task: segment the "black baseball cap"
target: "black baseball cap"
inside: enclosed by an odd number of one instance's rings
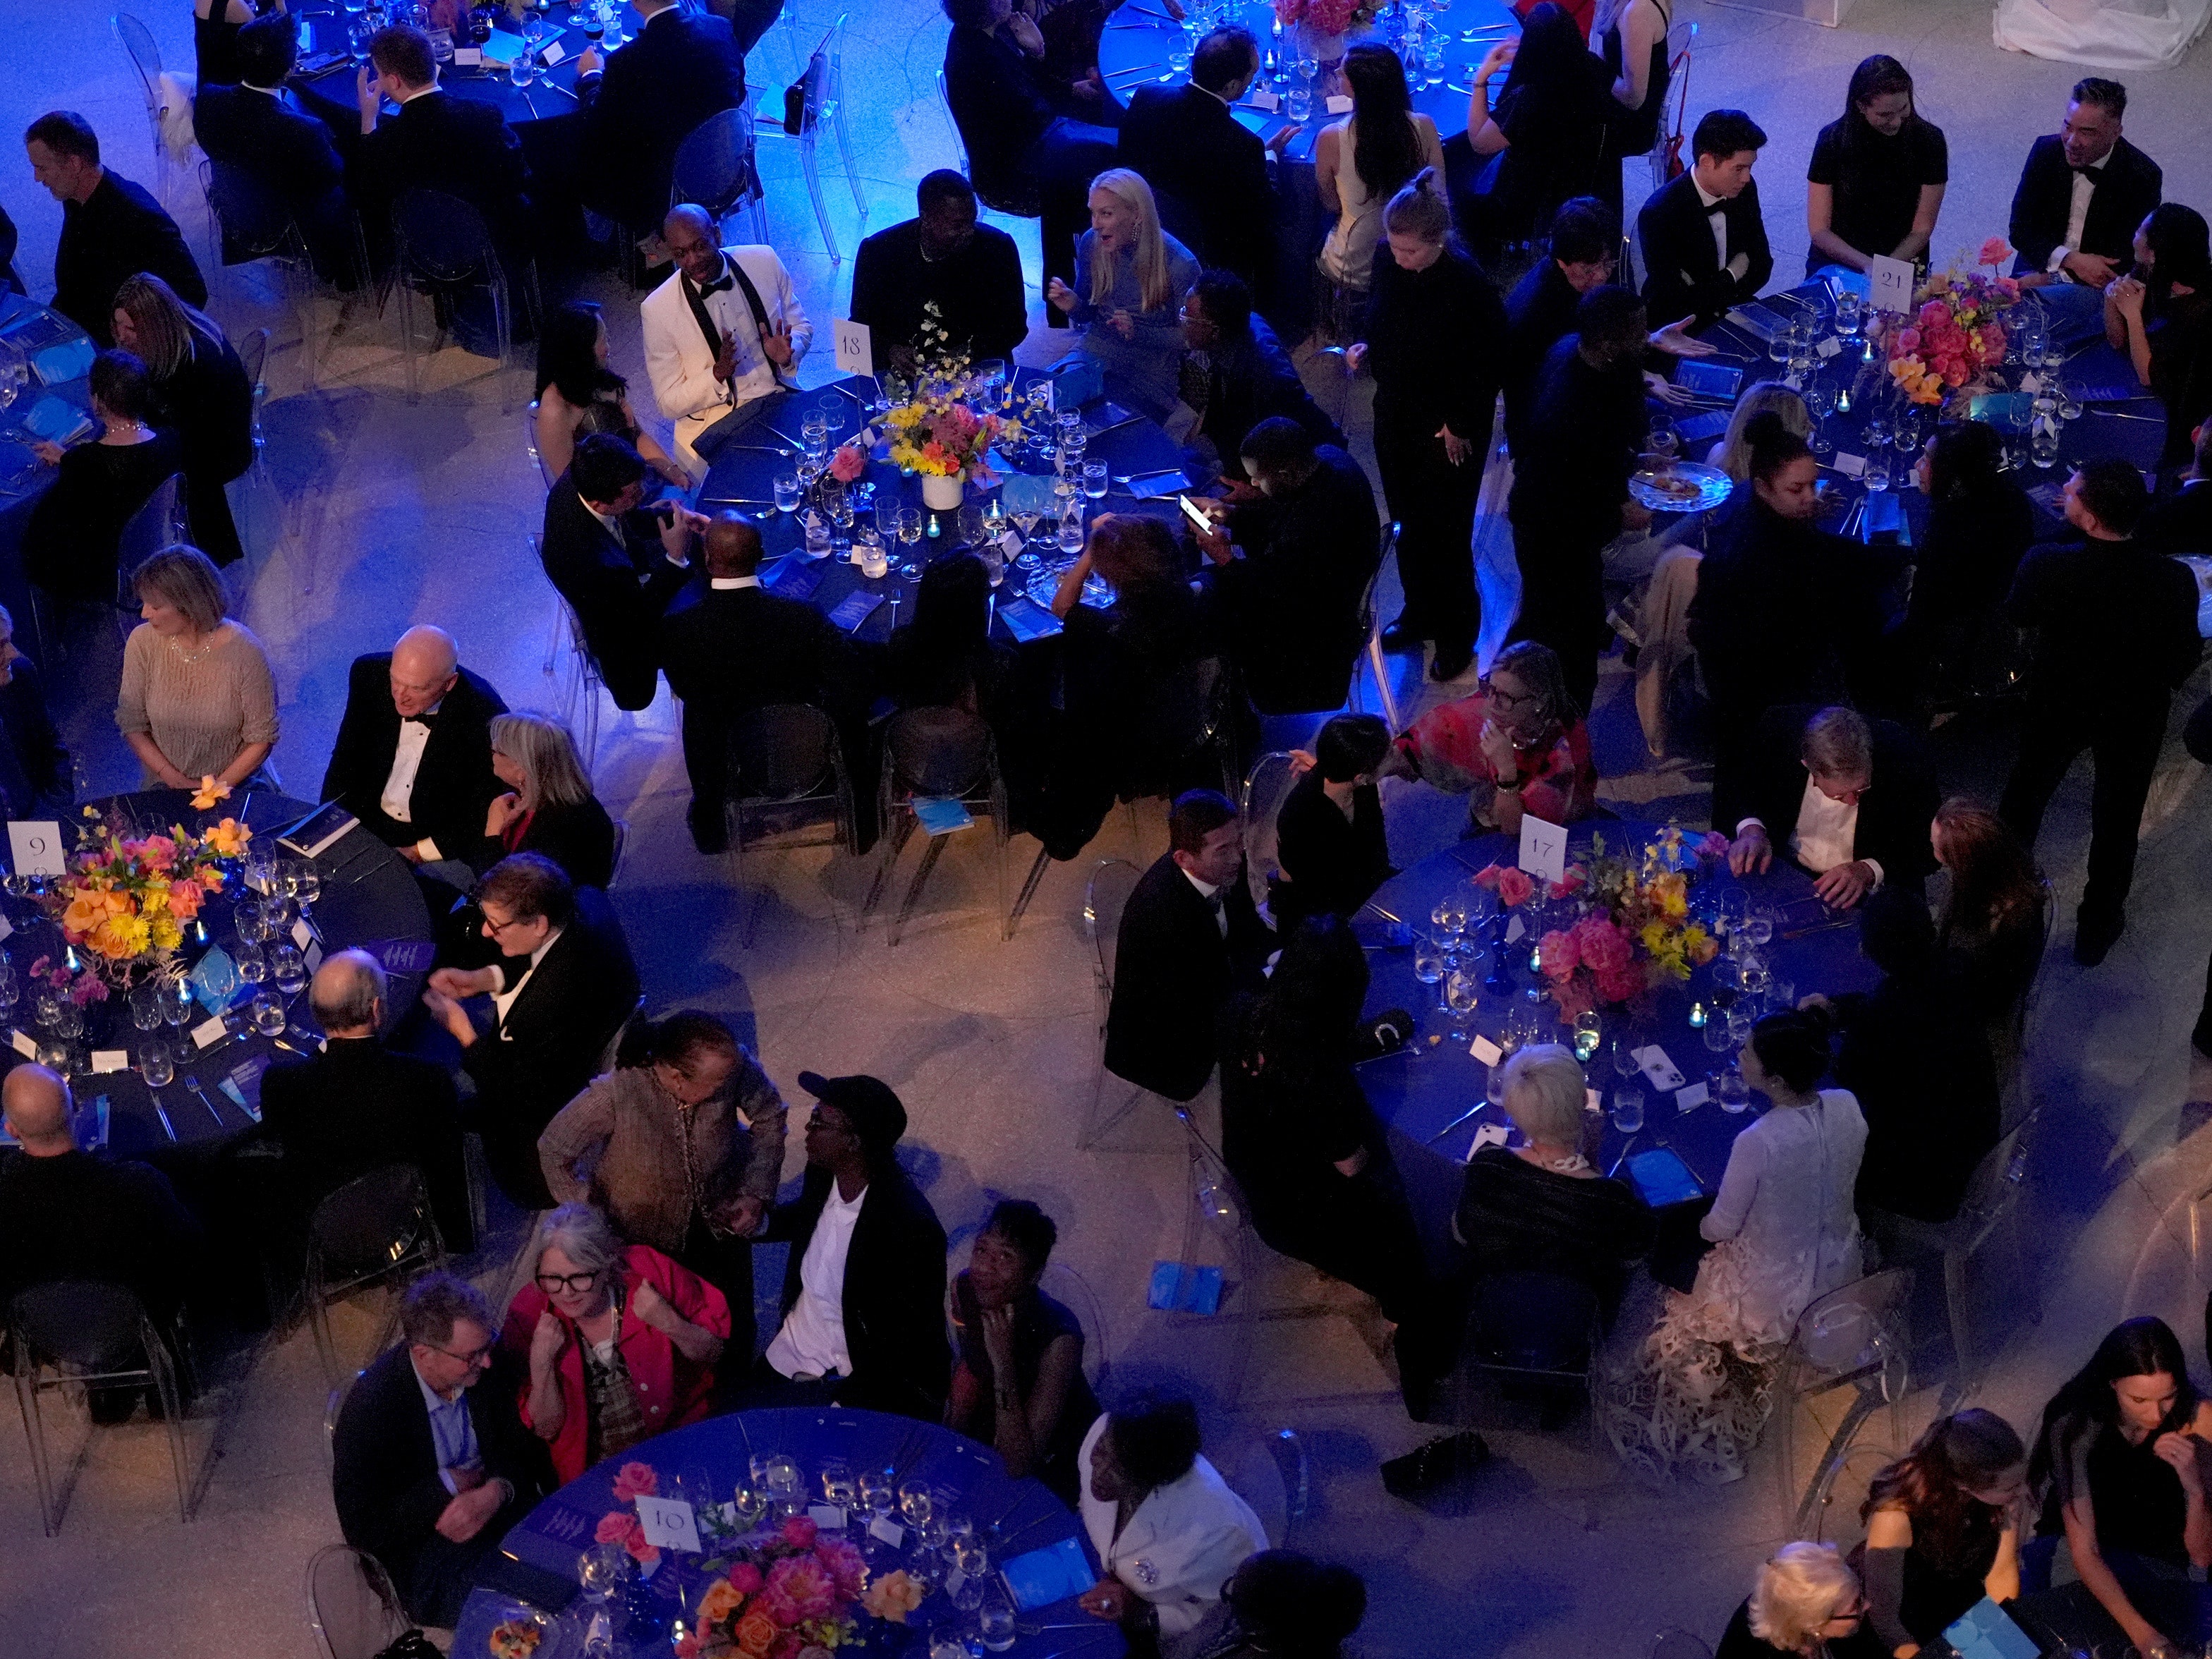
[[[835,1107],[846,1115],[862,1140],[872,1148],[890,1148],[902,1137],[908,1124],[908,1115],[896,1091],[879,1079],[866,1074],[830,1078],[811,1072],[799,1073],[798,1085],[820,1101]]]

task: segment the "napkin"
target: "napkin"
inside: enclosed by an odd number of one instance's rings
[[[88,413],[58,398],[45,395],[23,416],[22,425],[37,437],[64,444],[91,428],[93,422]]]
[[[88,374],[97,353],[90,340],[80,337],[46,347],[33,353],[29,362],[42,384],[52,386],[76,380]]]

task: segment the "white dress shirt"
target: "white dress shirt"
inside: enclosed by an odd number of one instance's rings
[[[1837,801],[1820,790],[1808,771],[1797,815],[1786,842],[1793,860],[1817,875],[1854,860],[1858,805]],[[1872,873],[1875,887],[1881,886],[1884,873],[1878,861],[1869,859],[1862,860]],[[1737,825],[1738,836],[1752,824],[1765,829],[1763,820],[1748,817]]]
[[[769,1364],[784,1377],[825,1376],[833,1371],[849,1377],[852,1369],[842,1316],[842,1289],[852,1235],[868,1192],[865,1188],[849,1201],[843,1199],[833,1178],[823,1208],[802,1260],[800,1294],[765,1353]]]
[[[392,765],[380,798],[380,808],[397,823],[411,823],[411,793],[432,728],[419,718],[402,718]],[[434,861],[442,857],[434,841],[426,836],[415,845],[426,860]],[[438,709],[434,704],[428,712],[434,714]]]
[[[1212,908],[1217,927],[1222,937],[1226,939],[1228,929],[1224,903],[1216,903],[1216,896],[1221,891],[1220,888],[1202,881],[1185,870],[1182,873],[1191,885]]]
[[[564,930],[556,927],[530,956],[530,966],[514,984],[493,994],[491,1000],[501,1040],[507,1040],[504,1022],[512,1006],[531,978],[538,966]],[[504,980],[504,964],[494,964],[494,970]]]
[[[763,585],[757,574],[738,577],[710,578],[709,589],[718,591],[730,591],[749,587],[757,588]]]
[[[1705,212],[1715,245],[1717,263],[1733,277],[1740,281],[1747,272],[1749,261],[1748,253],[1739,252],[1731,256],[1729,252],[1724,198],[1707,192],[1692,174],[1692,184]]]
[[[2086,226],[2086,220],[2097,181],[2086,172],[2077,171],[2073,173],[2067,228],[2064,240],[2053,250],[2045,267],[2049,272],[2059,273],[2064,258],[2079,251]],[[2089,171],[2102,172],[2110,159],[2111,150],[2106,155],[2084,165]]]

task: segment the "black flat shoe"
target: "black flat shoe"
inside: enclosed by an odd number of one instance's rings
[[[1417,651],[1425,643],[1425,636],[1415,631],[1415,626],[1402,616],[1395,621],[1385,627],[1380,635],[1381,648],[1386,652],[1396,653]]]
[[[2074,960],[2081,966],[2094,967],[2101,964],[2123,933],[2125,926],[2124,914],[2106,917],[2079,914],[2077,917],[2077,933],[2073,950]]]

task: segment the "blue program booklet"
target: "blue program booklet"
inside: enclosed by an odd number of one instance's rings
[[[1662,1146],[1638,1152],[1627,1160],[1626,1167],[1634,1185],[1652,1208],[1657,1208],[1703,1197],[1703,1190],[1691,1170],[1672,1149]]]
[[[1944,1638],[1963,1659],[2039,1659],[2042,1647],[2012,1619],[2000,1604],[1986,1596],[1942,1632]]]
[[[1052,1546],[1014,1558],[1000,1570],[1018,1610],[1027,1613],[1079,1596],[1091,1589],[1097,1580],[1078,1539],[1070,1536]]]
[[[847,596],[828,616],[831,623],[849,634],[854,632],[884,601],[884,596],[858,588]]]

